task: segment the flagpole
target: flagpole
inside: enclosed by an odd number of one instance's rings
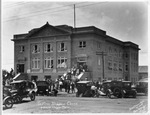
[[[75,7],[75,3],[74,5],[74,28],[76,28],[76,16]]]

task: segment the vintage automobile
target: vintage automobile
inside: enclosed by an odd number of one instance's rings
[[[3,86],[3,106],[4,104],[5,108],[9,109],[10,107],[11,109],[14,103],[13,102],[13,97],[12,99],[11,93],[9,89],[7,87]]]
[[[76,93],[76,97],[93,97],[94,96],[92,90],[91,91],[92,82],[90,81],[80,81],[76,83],[77,92]]]
[[[37,95],[45,95],[49,96],[51,93],[50,88],[50,84],[46,81],[37,81],[37,86],[38,90],[37,91]]]
[[[15,81],[11,82],[11,86],[12,86],[11,92],[13,97],[14,103],[20,103],[21,102],[23,98],[27,98],[30,97],[31,101],[34,101],[35,100],[35,96],[37,89],[35,85],[31,81],[25,80],[17,80],[19,81]]]
[[[148,93],[148,79],[146,78],[144,79],[140,79],[142,80],[137,81],[135,88],[137,91],[137,93],[144,93],[146,96]]]
[[[118,98],[128,97],[132,96],[132,97],[136,98],[136,91],[134,88],[133,90],[131,86],[132,82],[130,81],[114,81],[111,80],[103,82],[101,89],[101,90],[104,94],[110,98],[113,96],[114,96]]]

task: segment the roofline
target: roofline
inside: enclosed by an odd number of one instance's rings
[[[138,45],[132,42],[128,41],[125,42],[117,39],[106,34],[106,31],[100,29],[94,26],[90,26],[82,27],[74,28],[71,26],[65,25],[72,28],[72,31],[70,32],[66,30],[64,30],[60,28],[57,28],[62,25],[53,26],[51,25],[47,22],[46,24],[39,28],[35,28],[37,29],[32,33],[29,33],[14,35],[14,37],[15,38],[15,36],[24,36],[24,38],[20,39],[16,39],[12,39],[12,41],[23,40],[31,38],[36,38],[34,37],[29,37],[34,33],[39,31],[39,30],[47,25],[52,26],[52,27],[61,31],[66,32],[66,34],[55,35],[49,36],[45,36],[43,37],[47,37],[60,36],[72,35],[81,34],[87,34],[87,33],[91,34],[95,34],[100,35],[106,38],[104,39],[109,42],[114,42],[112,43],[117,44],[124,47],[130,47],[140,50],[140,48],[138,48]],[[39,38],[44,36],[39,36],[41,37],[37,37]]]

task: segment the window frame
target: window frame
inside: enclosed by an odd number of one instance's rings
[[[127,61],[125,64],[125,71],[128,72],[129,71],[129,67]]]
[[[36,44],[32,45],[32,53],[37,54],[35,53],[40,53],[40,48],[39,44]],[[37,47],[37,48],[36,49],[36,47]]]
[[[86,41],[79,41],[79,48],[85,48],[86,46]]]
[[[58,57],[57,60],[57,68],[67,68],[67,58],[65,57]],[[64,67],[60,64],[63,64],[65,61],[66,67]],[[62,63],[62,61],[63,61],[63,62]]]
[[[32,69],[40,69],[40,58],[36,57],[37,58],[32,58]]]
[[[25,51],[25,47],[26,46],[23,45],[19,46],[20,51],[19,52],[21,53]]]
[[[59,50],[57,51],[62,52],[66,52],[67,50],[67,46],[65,42],[61,42],[59,45]],[[64,44],[63,48],[62,45],[62,44]],[[62,49],[63,49],[63,50],[62,51]]]
[[[45,48],[44,52],[47,53],[53,52],[53,44],[51,43],[46,43],[44,48]],[[48,45],[50,45],[49,49],[48,46]]]
[[[108,69],[111,70],[113,69],[112,61],[108,61]]]
[[[54,67],[54,61],[53,57],[46,57],[44,60],[44,69],[53,69]],[[49,68],[48,66],[49,64]]]

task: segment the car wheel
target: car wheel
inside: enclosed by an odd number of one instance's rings
[[[13,104],[13,102],[11,98],[9,98],[5,100],[5,107],[8,108],[12,108]]]
[[[35,99],[35,93],[31,93],[30,97],[31,101],[34,101]]]

